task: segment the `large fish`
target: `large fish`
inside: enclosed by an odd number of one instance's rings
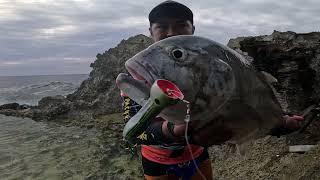
[[[176,84],[184,95],[184,99],[190,102],[191,107],[190,114],[193,132],[207,131],[204,136],[200,136],[204,145],[209,146],[215,144],[219,144],[226,141],[232,141],[239,143],[256,134],[265,134],[272,128],[281,123],[283,112],[271,86],[264,74],[256,70],[251,63],[235,51],[223,45],[206,38],[196,36],[182,35],[168,38],[155,43],[126,61],[125,66],[130,75],[122,73],[117,78],[117,84],[119,88],[140,105],[144,105],[149,96],[150,88],[155,80],[160,79],[166,79]],[[186,104],[181,101],[177,104],[166,108],[158,115],[171,122],[179,123],[184,121],[186,114]]]

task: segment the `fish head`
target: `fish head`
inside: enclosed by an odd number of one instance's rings
[[[220,45],[215,42],[205,38],[189,35],[181,35],[168,38],[155,43],[126,61],[125,66],[135,81],[144,82],[146,89],[150,89],[153,83],[158,79],[165,79],[174,83],[181,91],[184,95],[186,101],[191,103],[192,120],[204,120],[204,118],[211,118],[205,115],[210,114],[231,97],[234,91],[235,81],[234,75],[231,66],[224,61],[219,48]],[[164,109],[159,115],[170,121],[179,122],[183,120],[186,114],[186,105],[182,102]]]

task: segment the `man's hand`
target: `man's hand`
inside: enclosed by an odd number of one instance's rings
[[[300,129],[302,126],[304,119],[304,117],[302,116],[296,115],[288,116],[290,115],[285,115],[284,117],[283,115],[283,120],[281,125],[272,129],[270,132],[270,135],[281,137],[279,136],[289,134]]]
[[[190,138],[190,142],[191,144],[195,144],[203,146],[209,146],[213,144],[220,144],[224,142],[230,138],[232,133],[224,128],[223,127],[219,128],[212,127],[210,126],[203,128],[197,127],[197,123],[192,123],[192,121],[189,125],[188,130],[188,135]],[[185,141],[185,136],[184,138],[186,127],[186,123],[176,124],[171,123],[171,125],[167,126],[168,122],[164,122],[163,126],[163,130],[165,137],[170,138],[172,142],[173,141],[180,142]]]
[[[287,115],[283,116],[283,127],[288,129],[291,130],[297,130],[301,127],[304,120],[304,117],[302,116],[294,115],[292,116]]]
[[[173,130],[174,136],[179,136],[177,137],[184,136],[185,135],[186,125],[187,124],[184,123],[180,124],[175,124]]]

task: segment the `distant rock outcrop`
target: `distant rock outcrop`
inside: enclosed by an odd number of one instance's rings
[[[120,72],[125,72],[124,62],[133,56],[147,47],[153,43],[152,39],[146,36],[142,35],[138,35],[122,41],[114,48],[112,48],[102,54],[97,54],[95,62],[90,65],[93,69],[90,74],[89,78],[81,84],[80,88],[75,92],[66,97],[71,101],[77,105],[76,110],[87,109],[92,110],[94,116],[111,113],[119,112],[121,109],[121,104],[120,93],[119,89],[115,86],[115,80],[117,76]]]
[[[253,63],[258,70],[262,70],[268,72],[278,79],[279,83],[274,86],[281,95],[281,103],[285,111],[293,113],[298,113],[309,105],[319,103],[320,97],[320,32],[316,32],[301,34],[290,32],[281,32],[275,31],[270,35],[251,37],[243,37],[230,40],[228,44],[229,47],[240,50],[254,59]]]

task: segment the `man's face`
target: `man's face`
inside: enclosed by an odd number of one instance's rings
[[[193,34],[195,29],[191,22],[188,20],[183,20],[175,18],[165,18],[163,19],[158,21],[154,23],[152,23],[149,29],[150,33],[152,37],[155,42],[159,41],[168,37],[179,35],[191,35]]]

